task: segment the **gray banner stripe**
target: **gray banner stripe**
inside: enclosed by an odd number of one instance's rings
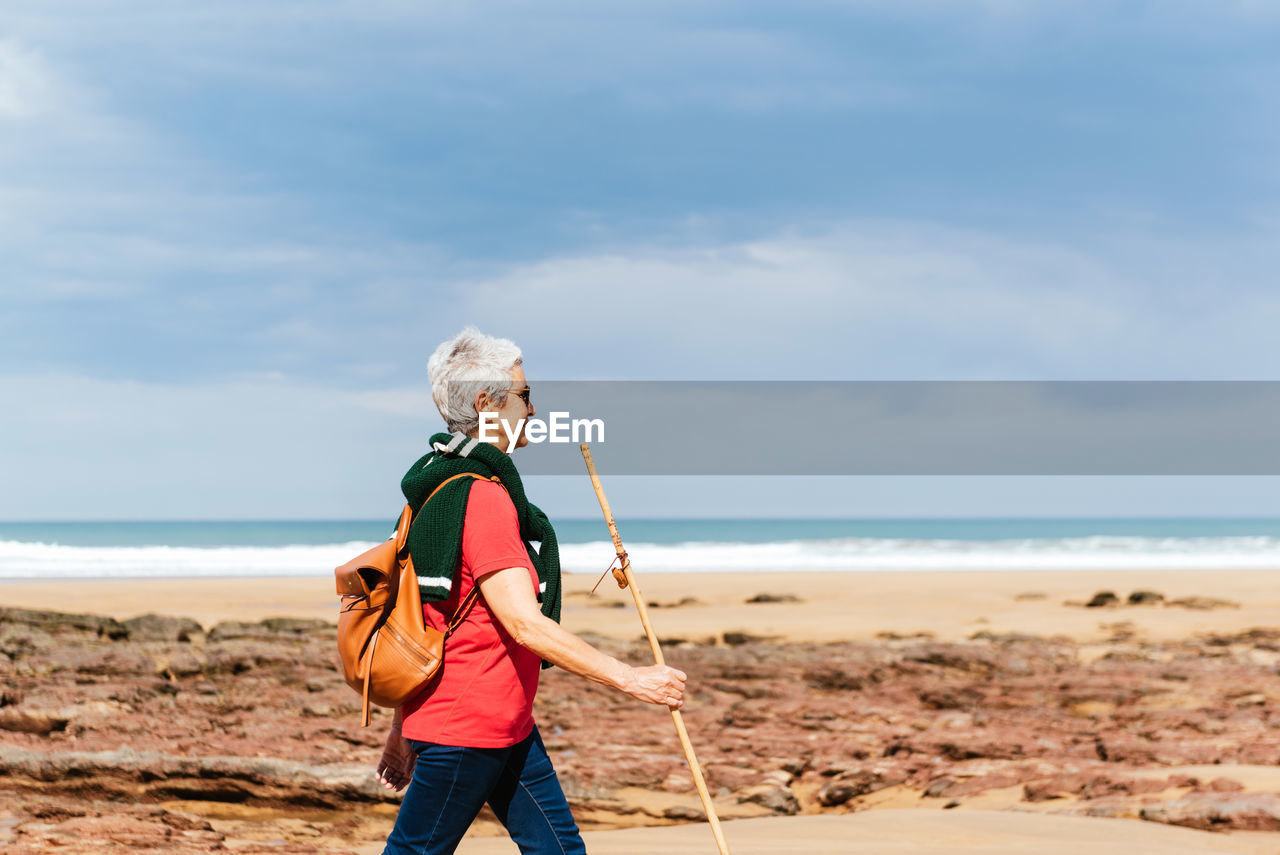
[[[572,430],[573,420],[602,419],[604,437],[591,436],[593,455],[602,473],[624,475],[1280,475],[1280,381],[1136,381],[704,382],[626,381],[540,382],[531,379],[538,419],[551,424],[558,417],[564,442],[535,442],[513,454],[521,473],[582,475],[584,466]]]

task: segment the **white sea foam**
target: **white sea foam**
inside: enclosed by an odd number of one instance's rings
[[[861,538],[786,541],[754,544],[699,542],[675,544],[629,543],[628,552],[635,567],[646,572],[834,570],[861,571],[1072,569],[1280,569],[1280,538],[1260,536],[1236,537],[1168,538],[1098,536],[1077,538],[986,541],[883,539]],[[0,578],[209,577],[247,575],[288,576],[321,576],[375,544],[367,542],[269,547],[179,547],[163,546],[87,547],[0,540]],[[611,543],[562,544],[562,565],[567,572],[600,573],[614,555]]]
[[[137,546],[91,547],[9,541],[0,541],[0,578],[42,578],[207,577],[252,575],[283,576],[313,576],[325,574],[376,544],[363,542],[317,545],[210,547]]]

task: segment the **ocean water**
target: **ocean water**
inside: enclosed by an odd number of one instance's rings
[[[1151,569],[1280,568],[1280,519],[1183,519],[1146,519],[628,520],[619,527],[634,566],[639,572],[823,570],[837,571],[916,570]],[[270,522],[86,522],[0,523],[0,579],[31,579],[226,576],[322,576],[389,535],[390,520]],[[557,521],[563,568],[570,572],[601,573],[614,555],[601,519]]]

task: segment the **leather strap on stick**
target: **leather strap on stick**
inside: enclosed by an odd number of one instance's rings
[[[656,662],[660,665],[666,664],[656,635],[650,623],[646,603],[640,592],[592,459],[588,443],[581,443],[580,447],[594,488],[608,527],[621,566],[613,571],[620,587],[630,589],[634,601]],[[721,855],[731,855],[704,778],[682,718],[680,710],[672,708],[670,712],[715,840]]]

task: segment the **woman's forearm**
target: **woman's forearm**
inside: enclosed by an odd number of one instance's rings
[[[494,615],[516,642],[548,661],[574,674],[620,690],[642,701],[677,709],[682,706],[686,676],[683,671],[663,665],[632,667],[600,651],[561,627],[558,623],[543,615],[536,600],[528,569],[523,567],[513,567],[485,575],[479,582],[484,597]]]
[[[560,668],[599,683],[625,691],[631,691],[635,679],[634,668],[600,651],[563,628],[557,623],[539,613],[523,617],[512,630],[512,635],[518,643]]]

